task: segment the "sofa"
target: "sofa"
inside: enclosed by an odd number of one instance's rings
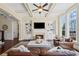
[[[60,42],[60,46],[66,49],[73,49],[74,43],[75,42]]]
[[[23,52],[13,51],[9,51],[7,54],[7,56],[32,56],[34,55],[30,52]]]
[[[60,46],[66,49],[73,49],[74,43],[75,45],[74,39],[70,37],[71,38],[64,38],[64,41],[60,41],[59,44]]]
[[[31,51],[30,52],[26,52],[14,51],[11,50],[7,52],[7,56],[43,56],[47,55],[47,53],[48,49],[46,48],[27,48]]]
[[[64,49],[60,46],[61,49],[57,49],[57,47],[52,48],[48,50],[47,48],[29,48],[30,52],[26,52],[14,51],[9,51],[7,52],[7,56],[76,56],[76,53],[73,51],[66,49]]]

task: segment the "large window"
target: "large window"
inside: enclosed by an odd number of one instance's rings
[[[70,12],[70,17],[69,15],[70,19],[69,22],[70,32],[69,32],[71,37],[74,37],[76,40],[76,26],[77,14],[77,10],[75,9]]]
[[[60,23],[61,35],[64,36],[65,36],[65,29],[66,21],[66,17],[67,16],[64,15],[60,16]]]

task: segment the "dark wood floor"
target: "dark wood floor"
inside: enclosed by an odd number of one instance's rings
[[[0,50],[0,54],[2,54],[3,53],[16,44],[20,42],[16,39],[13,40],[5,40],[5,42],[2,46],[1,44]]]

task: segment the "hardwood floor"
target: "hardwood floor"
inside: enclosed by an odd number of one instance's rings
[[[0,46],[0,54],[2,54],[3,53],[16,44],[20,42],[16,39],[13,40],[6,40],[4,44]]]

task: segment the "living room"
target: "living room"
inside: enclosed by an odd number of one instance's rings
[[[0,5],[0,55],[3,56],[79,56],[79,44],[78,46],[79,42],[79,34],[78,36],[79,30],[78,32],[79,28],[78,29],[79,22],[78,24],[79,20],[78,21],[79,13],[79,6],[78,8],[79,4],[77,3],[3,3],[1,4]]]

